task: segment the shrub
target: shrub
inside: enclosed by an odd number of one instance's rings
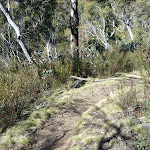
[[[3,68],[3,73],[1,70],[0,73],[0,120],[0,128],[2,128],[4,129],[11,125],[15,122],[18,117],[19,119],[22,113],[23,113],[25,109],[29,108],[33,101],[35,101],[37,98],[37,94],[41,87],[40,85],[40,81],[37,73],[35,69],[30,66],[26,65],[21,65],[14,61],[12,61],[8,68]]]
[[[131,88],[126,92],[123,91],[123,88],[119,96],[119,106],[124,110],[125,118],[127,115],[130,119],[130,124],[129,124],[134,133],[133,141],[132,143],[134,147],[139,150],[144,149],[149,149],[149,121],[150,101],[149,101],[150,99],[149,94],[150,96],[149,89],[149,83],[145,80],[147,79],[143,79],[143,87],[140,85],[137,86],[139,87],[135,87],[134,82]]]
[[[134,70],[138,70],[142,71],[143,68],[149,71],[150,66],[149,61],[149,60],[144,57],[146,54],[144,55],[141,47],[137,48],[137,50],[133,52],[132,51],[128,51],[124,52],[125,51],[120,51],[120,48],[118,47],[116,47],[116,50],[112,52],[108,51],[101,53],[96,52],[94,56],[90,56],[93,58],[84,58],[84,62],[88,62],[90,67],[91,72],[93,72],[90,74],[101,76],[112,76],[117,72],[130,72]]]

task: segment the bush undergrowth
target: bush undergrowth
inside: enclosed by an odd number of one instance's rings
[[[89,57],[80,56],[77,62],[68,56],[64,56],[60,57],[58,61],[51,61],[41,56],[40,58],[35,58],[36,65],[30,65],[25,63],[21,64],[14,60],[9,63],[9,67],[4,67],[0,69],[0,129],[6,129],[6,128],[14,124],[16,120],[20,117],[25,110],[31,108],[34,102],[38,101],[39,93],[42,94],[44,90],[52,90],[67,84],[70,80],[70,75],[75,75],[83,77],[93,76],[103,77],[113,76],[117,72],[129,72],[134,70],[138,70],[142,71],[142,68],[144,68],[149,72],[150,65],[147,60],[142,54],[140,49],[133,52],[129,51],[125,52],[121,52],[118,47],[114,52],[107,51],[102,54],[96,51],[94,55],[89,55]]]
[[[32,103],[32,102],[36,100],[38,95],[38,92],[41,88],[40,81],[38,76],[35,70],[31,69],[31,67],[27,65],[19,65],[17,62],[13,61],[12,61],[10,66],[5,68],[5,70],[3,67],[3,71],[4,72],[0,71],[0,117],[0,128],[4,130],[5,129],[9,126],[14,124],[16,120],[16,119],[20,118],[21,115],[26,108],[27,110]]]
[[[147,149],[148,150],[150,148],[149,141],[149,135],[150,137],[149,130],[149,120],[150,102],[150,89],[148,79],[144,78],[143,79],[143,83],[142,87],[140,84],[137,88],[133,82],[128,92],[124,92],[123,89],[119,96],[119,101],[118,105],[122,108],[125,115],[125,116],[130,118],[130,126],[133,130],[134,134],[132,146],[137,147],[135,148],[139,150],[143,149]]]

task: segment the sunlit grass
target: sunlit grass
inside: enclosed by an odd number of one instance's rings
[[[82,118],[78,123],[75,129],[76,129],[76,136],[73,137],[73,141],[72,148],[76,148],[76,145],[80,145],[82,150],[83,148],[84,150],[84,146],[87,147],[86,145],[90,145],[91,142],[94,142],[96,146],[100,140],[105,136],[110,137],[113,135],[113,132],[108,132],[108,134],[101,134],[101,137],[95,134],[95,130],[96,126],[91,128],[90,127],[90,123],[91,123],[93,119],[97,119],[90,113],[92,112],[99,113],[99,119],[100,117],[102,121],[101,123],[102,127],[98,129],[100,130],[112,128],[111,125],[113,124],[124,129],[129,131],[133,131],[138,134],[139,138],[142,138],[146,140],[141,140],[137,137],[133,137],[132,140],[132,146],[135,146],[139,148],[143,148],[148,145],[147,140],[148,139],[144,138],[148,133],[147,128],[142,125],[141,122],[147,123],[147,127],[150,121],[150,119],[149,114],[145,113],[149,110],[143,105],[147,101],[144,96],[144,91],[146,95],[150,92],[147,88],[145,92],[144,87],[144,82],[140,79],[142,79],[142,77],[138,78],[142,81],[142,85],[141,83],[134,84],[130,86],[129,85],[126,87],[120,88],[114,92],[110,93],[110,97],[101,100],[94,106],[92,106],[86,111],[82,114]],[[126,111],[130,110],[130,107],[136,108],[136,104],[137,106],[139,101],[140,103],[142,108],[139,114],[137,111],[134,115],[131,113],[126,113]],[[127,74],[124,75],[128,78],[132,77],[132,74],[126,75]],[[123,117],[119,118],[114,117],[114,116],[119,115],[119,113]],[[102,113],[107,115],[105,116],[100,116],[101,112],[104,112]],[[110,121],[105,123],[105,119]],[[141,73],[137,72],[138,76]],[[134,117],[135,114],[137,118]],[[111,142],[116,142],[112,140]],[[125,101],[129,101],[130,102],[125,102]],[[85,133],[86,131],[86,135],[85,137]],[[113,145],[115,144],[110,143]],[[123,134],[125,134],[124,131]],[[138,100],[133,100],[136,99]]]

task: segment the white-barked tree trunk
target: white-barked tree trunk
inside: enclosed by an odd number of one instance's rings
[[[17,41],[21,47],[26,57],[31,64],[32,62],[32,60],[30,56],[27,48],[23,40],[23,37],[22,36],[19,28],[12,19],[9,13],[9,12],[6,11],[1,2],[0,3],[0,8],[3,13],[7,19],[8,23],[12,26],[16,33],[17,37]],[[7,5],[10,6],[10,5],[11,4]],[[10,2],[9,0],[8,2]]]

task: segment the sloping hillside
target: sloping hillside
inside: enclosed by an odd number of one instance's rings
[[[42,108],[31,113],[31,114],[27,120],[8,130],[1,138],[0,143],[3,149],[21,149],[21,147],[25,147],[25,149],[38,150],[81,150],[85,149],[89,150],[93,149],[94,150],[100,149],[101,150],[110,148],[111,149],[133,149],[141,145],[146,148],[148,148],[149,136],[147,131],[149,127],[148,103],[149,95],[148,97],[149,88],[149,84],[144,84],[141,77],[130,74],[126,74],[118,78],[108,79],[98,82],[88,81],[79,88],[75,88],[52,97],[44,97],[46,101]]]

